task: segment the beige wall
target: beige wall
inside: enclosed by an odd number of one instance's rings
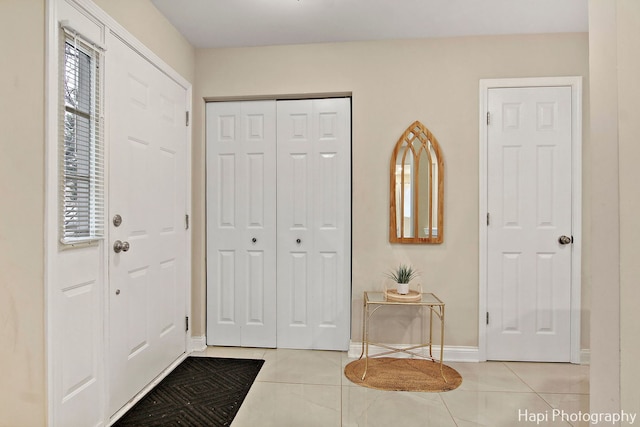
[[[2,0],[0,4],[0,43],[4,60],[0,72],[2,91],[0,98],[0,139],[2,151],[0,158],[0,366],[0,426],[43,426],[46,415],[45,393],[44,260],[44,107],[44,42],[45,0]]]
[[[604,321],[600,333],[604,334],[620,325],[619,346],[614,332],[601,341],[608,350],[600,350],[601,355],[616,356],[615,352],[620,351],[619,377],[620,393],[620,407],[623,411],[640,413],[640,391],[637,384],[640,377],[640,368],[637,363],[640,358],[640,325],[637,305],[640,300],[640,265],[638,261],[638,242],[640,238],[640,193],[638,189],[638,166],[640,162],[640,146],[637,139],[640,134],[640,123],[638,111],[638,100],[640,96],[640,19],[640,2],[633,0],[619,0],[608,5],[614,24],[611,30],[612,43],[609,47],[615,54],[612,72],[593,83],[616,94],[617,104],[613,105],[611,110],[597,112],[617,119],[617,139],[619,155],[619,199],[620,231],[619,235],[620,251],[619,265],[620,293],[620,317],[614,316]],[[609,292],[618,285],[615,281],[599,282],[599,292]],[[608,373],[608,369],[599,364],[594,370],[596,381]],[[606,378],[603,382],[608,388],[617,386],[618,381]],[[616,136],[612,131],[608,146],[615,146]],[[598,317],[606,316],[612,313],[605,306]],[[610,60],[610,57],[597,56],[596,61]],[[617,266],[611,265],[613,271]]]
[[[155,7],[150,0],[92,0],[147,47],[151,50],[189,82],[194,82],[195,50],[189,43],[169,22]]]
[[[637,303],[640,298],[638,251],[640,236],[638,177],[638,165],[640,161],[638,102],[640,95],[640,57],[640,3],[635,0],[589,0],[591,94],[591,116],[593,148],[598,155],[593,157],[592,195],[593,239],[599,243],[591,248],[592,258],[599,261],[592,266],[592,297],[595,302],[592,313],[590,382],[590,411],[640,413],[640,392],[637,386],[640,376],[638,361],[640,357],[640,326]]]
[[[595,302],[592,313],[591,385],[590,412],[616,412],[622,410],[628,413],[640,413],[640,394],[637,384],[640,374],[638,363],[640,356],[640,324],[637,303],[640,298],[638,253],[640,194],[638,190],[638,165],[640,161],[638,106],[640,95],[640,57],[640,3],[635,0],[589,0],[589,31],[591,83],[591,117],[593,149],[599,156],[593,156],[592,217],[592,238],[599,243],[591,247],[592,259],[597,260],[592,267],[592,297]]]
[[[0,158],[0,300],[0,378],[0,427],[45,426],[47,415],[46,391],[44,223],[45,107],[45,20],[47,4],[45,0],[1,0],[0,5],[0,43],[5,61],[0,70],[0,79],[3,83],[0,99],[0,121],[2,154]],[[104,8],[132,33],[189,81],[193,81],[195,60],[195,51],[159,13],[149,0],[101,0],[97,3]]]
[[[593,156],[592,214],[593,220],[592,239],[599,244],[591,246],[592,259],[597,260],[592,267],[592,298],[599,303],[593,306],[591,341],[598,344],[591,349],[591,412],[616,412],[622,410],[633,413],[640,413],[640,395],[637,384],[640,374],[638,363],[640,356],[640,326],[637,303],[640,298],[638,253],[640,194],[638,190],[638,166],[640,162],[638,106],[640,95],[640,60],[637,55],[640,50],[640,3],[634,0],[590,0],[589,5],[589,30],[591,85],[591,118],[593,149],[599,156]]]
[[[565,34],[459,38],[200,50],[196,54],[196,81],[194,93],[194,245],[193,258],[194,335],[205,334],[204,123],[204,97],[244,97],[333,92],[352,92],[353,163],[353,341],[360,341],[362,291],[382,287],[383,272],[400,261],[410,262],[422,272],[421,282],[425,288],[436,293],[447,303],[447,345],[475,347],[478,343],[478,97],[479,79],[515,77],[581,75],[588,89],[588,34]],[[388,243],[388,179],[389,157],[397,139],[414,120],[420,120],[434,133],[441,145],[445,161],[445,242],[441,245],[392,245]],[[584,288],[585,314],[583,324],[583,347],[588,347],[588,263],[585,263]],[[589,156],[588,93],[586,89],[584,125],[585,156]],[[586,230],[590,220],[588,205],[585,201],[584,218]],[[587,195],[589,166],[585,164],[585,186]],[[398,338],[389,332],[385,339],[398,342]],[[389,331],[398,320],[388,319]],[[584,244],[588,245],[589,235],[584,235]]]
[[[593,222],[591,233],[594,242],[599,242],[590,248],[592,258],[599,261],[592,266],[592,299],[597,302],[591,314],[591,342],[595,343],[591,351],[591,383],[600,385],[591,389],[591,411],[605,412],[619,410],[620,404],[619,381],[620,358],[619,329],[620,296],[619,281],[619,246],[618,141],[618,99],[616,7],[615,2],[597,0],[589,2],[591,98],[590,104],[592,148],[599,155],[592,158],[592,188],[591,195]]]
[[[621,408],[628,412],[640,413],[640,390],[638,386],[640,379],[640,367],[637,362],[640,358],[640,325],[637,306],[640,299],[640,266],[638,262],[640,235],[640,192],[638,188],[638,165],[640,165],[640,145],[638,141],[640,134],[640,126],[638,102],[640,97],[640,4],[637,0],[623,0],[617,2],[618,30],[617,60],[618,68],[618,87],[619,151],[620,157],[619,174],[620,196],[620,285],[621,317],[620,328],[621,363],[620,371],[621,399]]]

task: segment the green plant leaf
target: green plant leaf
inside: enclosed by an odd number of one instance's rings
[[[400,264],[396,269],[386,274],[389,278],[393,279],[396,283],[409,283],[411,280],[419,275],[418,271],[411,266],[410,265]]]

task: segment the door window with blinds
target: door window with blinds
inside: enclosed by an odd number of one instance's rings
[[[68,244],[87,242],[101,238],[104,234],[104,153],[101,118],[101,64],[102,54],[100,49],[65,30],[61,42],[62,56],[60,77],[61,97],[60,150],[61,171],[60,182],[61,204],[61,243]]]

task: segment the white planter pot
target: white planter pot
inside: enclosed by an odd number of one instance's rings
[[[404,295],[409,293],[409,284],[407,283],[397,283],[397,290],[398,294]]]

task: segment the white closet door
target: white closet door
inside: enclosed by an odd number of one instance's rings
[[[253,102],[230,102],[208,103],[206,109],[207,179],[207,345],[276,347],[276,152],[275,101],[257,101]]]
[[[278,162],[278,348],[348,350],[350,317],[350,163],[351,142],[350,131],[350,100],[346,98],[332,99],[279,101],[277,106]]]

